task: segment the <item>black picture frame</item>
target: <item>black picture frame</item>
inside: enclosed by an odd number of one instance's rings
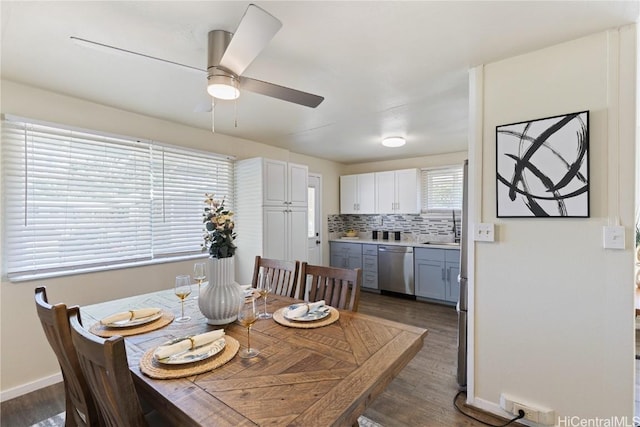
[[[588,218],[590,214],[589,147],[589,110],[579,112],[496,126],[496,209],[498,218]]]

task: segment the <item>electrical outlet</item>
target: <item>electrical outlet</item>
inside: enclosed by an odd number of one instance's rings
[[[524,419],[537,423],[540,425],[555,425],[555,411],[535,405],[520,403],[523,401],[514,397],[503,393],[500,397],[500,407],[507,412],[514,415],[519,415],[520,410],[524,411]]]
[[[522,410],[524,413],[524,419],[534,422],[539,422],[539,412],[536,410],[520,403],[514,402],[513,407],[512,413],[515,415],[519,415],[519,411]]]

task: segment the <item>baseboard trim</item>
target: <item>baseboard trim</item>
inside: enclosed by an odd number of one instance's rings
[[[63,381],[62,375],[60,372],[50,376],[42,378],[32,382],[23,384],[19,386],[6,390],[0,391],[0,402],[4,402],[8,400],[12,399],[37,390]]]
[[[497,404],[493,402],[487,401],[483,399],[476,398],[471,402],[467,402],[468,405],[481,410],[492,414],[498,416],[502,417],[508,420],[515,416],[505,411]],[[520,419],[516,422],[528,426],[537,426],[538,424],[532,422],[527,420]]]

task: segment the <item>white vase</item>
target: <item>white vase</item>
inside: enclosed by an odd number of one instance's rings
[[[211,325],[222,325],[230,323],[236,320],[240,302],[243,298],[241,287],[235,282],[234,263],[234,257],[226,258],[209,258],[208,263],[208,284],[204,286],[198,298],[198,305],[201,312],[207,319],[207,323]]]

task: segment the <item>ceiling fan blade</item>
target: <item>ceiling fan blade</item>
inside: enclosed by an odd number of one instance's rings
[[[109,53],[121,53],[133,55],[166,63],[205,73],[207,72],[206,70],[191,66],[164,59],[141,53],[129,50],[82,38],[73,36],[69,38],[75,43],[81,46],[99,50]]]
[[[281,86],[279,85],[241,76],[240,79],[240,87],[242,90],[246,90],[282,100],[313,108],[317,107],[324,99],[324,97]]]
[[[282,26],[281,21],[271,15],[267,12],[255,5],[250,4],[244,14],[231,40],[220,61],[219,65],[236,74],[240,75],[266,46]]]
[[[208,99],[198,102],[194,108],[193,111],[197,113],[207,112],[211,112],[212,108],[213,98],[209,97],[208,98]]]

